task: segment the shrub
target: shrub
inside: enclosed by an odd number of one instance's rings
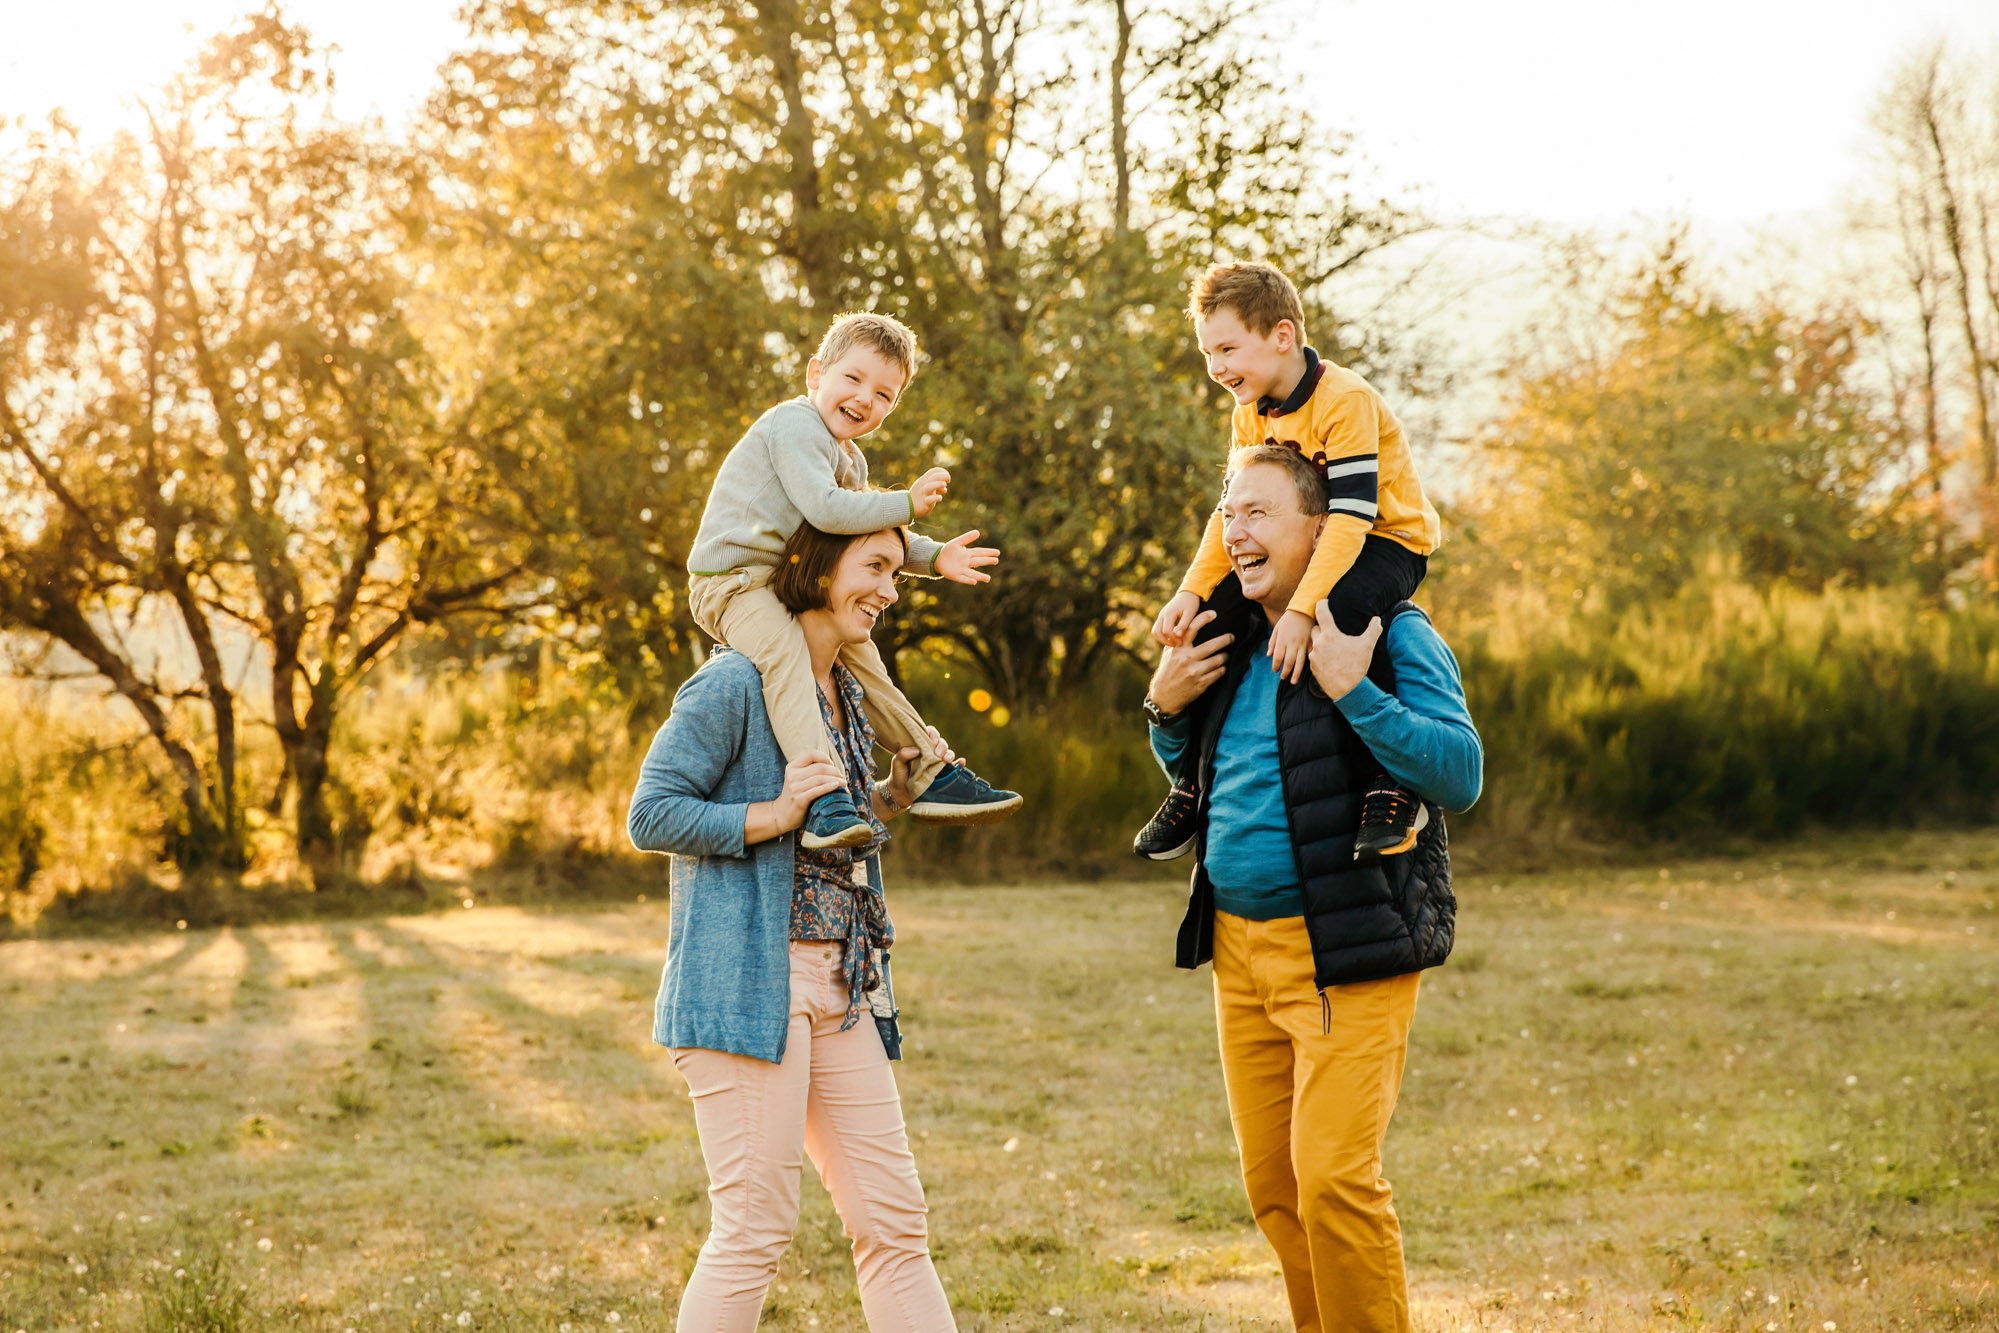
[[[1471,813],[1453,818],[1464,849],[1485,862],[1535,860],[1592,840],[1770,838],[1820,826],[1999,820],[1999,611],[1984,605],[1945,610],[1898,591],[1762,591],[1716,576],[1670,599],[1619,612],[1517,590],[1496,604],[1484,625],[1441,624],[1459,660],[1486,754],[1486,791]],[[429,679],[384,676],[350,708],[336,746],[337,773],[369,841],[352,886],[355,904],[387,888],[424,896],[424,876],[526,869],[536,891],[629,893],[658,883],[659,866],[634,867],[623,816],[640,761],[666,706],[623,701],[593,678],[542,669]],[[1155,873],[1129,855],[1129,840],[1165,793],[1139,710],[1146,672],[1130,658],[1118,661],[1061,704],[1010,715],[963,663],[904,654],[907,693],[980,773],[1027,796],[1025,812],[999,825],[965,830],[894,824],[893,874],[977,879]],[[199,923],[279,910],[199,882],[161,889],[138,872],[164,818],[160,792],[143,772],[114,762],[115,703],[96,722],[9,719],[0,749],[0,887],[34,884],[36,904],[56,893],[65,916],[144,915]],[[86,884],[118,891],[72,898]]]
[[[1814,595],[1721,582],[1618,615],[1551,616],[1530,600],[1486,631],[1458,637],[1472,710],[1485,740],[1489,792],[1503,791],[1539,812],[1574,811],[1601,831],[1620,836],[1787,835],[1810,826],[1999,818],[1999,615],[1988,608],[1940,611],[1896,590],[1836,591]]]

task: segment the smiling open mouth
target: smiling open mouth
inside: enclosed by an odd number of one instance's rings
[[[1268,558],[1267,554],[1237,556],[1235,563],[1239,572],[1245,572],[1258,568],[1267,563]]]
[[[865,416],[846,406],[842,406],[837,409],[843,416],[857,424],[865,422]]]
[[[871,627],[877,624],[885,608],[861,603],[856,607],[866,618]]]

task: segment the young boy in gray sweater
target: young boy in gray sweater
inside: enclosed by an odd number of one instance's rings
[[[760,670],[771,727],[788,761],[812,750],[829,757],[838,752],[824,726],[804,634],[767,585],[786,541],[802,522],[832,534],[859,534],[907,524],[929,515],[948,490],[949,472],[933,467],[905,491],[869,491],[866,460],[854,441],[877,429],[897,405],[916,366],[916,336],[896,319],[874,314],[846,314],[833,322],[807,367],[807,394],[773,407],[751,426],[718,470],[688,562],[692,616],[705,633],[745,654]],[[844,649],[840,660],[860,683],[877,740],[892,751],[915,746],[923,757],[911,768],[912,816],[928,822],[971,824],[1002,820],[1021,806],[1019,794],[992,788],[959,761],[946,766],[936,758],[922,718],[894,684],[872,642]],[[998,550],[970,545],[980,534],[971,530],[945,544],[911,533],[904,572],[973,584],[990,580],[983,569],[999,560]],[[873,829],[843,788],[814,801],[799,837],[806,848],[859,845],[873,837]]]

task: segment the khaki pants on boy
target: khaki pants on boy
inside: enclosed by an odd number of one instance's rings
[[[776,739],[788,761],[811,749],[832,758],[838,753],[824,726],[807,646],[798,623],[767,586],[774,570],[758,567],[717,575],[690,576],[690,610],[697,625],[709,636],[746,655],[760,672],[767,713]],[[893,752],[914,745],[921,753],[911,767],[910,791],[920,797],[944,766],[933,753],[925,722],[893,682],[878,651],[868,642],[844,648],[840,660],[855,676],[864,693],[866,711],[879,744]]]
[[[1322,1006],[1303,917],[1256,922],[1217,910],[1214,935],[1214,981],[1223,1072],[1251,1213],[1278,1256],[1295,1327],[1303,1333],[1406,1333],[1411,1327],[1400,1233],[1388,1182],[1381,1178],[1381,1150],[1403,1072],[1421,973],[1327,988]]]

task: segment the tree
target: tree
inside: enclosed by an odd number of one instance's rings
[[[137,228],[117,246],[109,234],[127,182],[137,171],[138,146],[121,143],[92,172],[75,167],[61,126],[26,138],[8,167],[0,226],[0,336],[0,483],[7,521],[0,529],[0,625],[66,648],[132,707],[169,768],[182,808],[168,848],[183,868],[243,865],[237,770],[237,702],[197,586],[209,573],[201,554],[216,528],[217,477],[188,447],[180,422],[189,412],[166,367],[173,339],[165,318],[168,240],[161,226]],[[170,606],[201,669],[198,687],[180,681],[166,655],[146,652],[130,636],[148,603]],[[184,702],[204,701],[214,726],[207,755],[177,716]]]
[[[1938,401],[1946,390],[1963,399],[1968,450],[1974,474],[1985,585],[1999,590],[1999,399],[1999,217],[1999,156],[1990,148],[1999,129],[1992,107],[1999,92],[1999,70],[1981,71],[1951,59],[1945,44],[1936,41],[1913,52],[1893,75],[1877,107],[1874,125],[1887,162],[1886,212],[1904,285],[1905,309],[1916,325],[1921,377],[1917,397],[1928,445],[1933,491],[1940,501],[1949,452],[1942,442]]]
[[[503,250],[553,261],[508,267],[516,304],[499,340],[519,344],[552,307],[576,312],[591,341],[567,338],[602,403],[658,403],[627,423],[578,415],[567,441],[591,458],[601,431],[628,443],[619,456],[659,464],[653,479],[622,473],[656,516],[643,555],[576,567],[628,572],[598,584],[599,639],[627,633],[617,622],[678,578],[712,468],[757,411],[799,388],[804,361],[828,318],[846,308],[894,313],[917,329],[929,358],[897,416],[867,446],[877,478],[894,484],[939,461],[956,472],[951,506],[934,527],[982,527],[1007,553],[996,582],[977,591],[922,586],[883,633],[886,647],[945,641],[972,658],[1011,705],[1060,696],[1125,645],[1136,612],[1178,575],[1218,487],[1225,428],[1178,315],[1190,271],[1225,253],[1270,256],[1313,284],[1338,274],[1411,225],[1402,213],[1349,200],[1341,185],[1342,145],[1318,140],[1259,86],[1222,13],[1089,9],[1055,20],[1030,0],[921,0],[906,4],[821,7],[783,0],[645,7],[595,0],[489,1],[472,7],[473,43],[448,68],[436,150],[459,195],[508,199],[505,225],[463,220],[458,265],[490,270]],[[1114,74],[1096,61],[1089,24],[1112,23]],[[615,364],[600,352],[607,339],[644,353]]]
[[[407,165],[396,151],[323,115],[326,78],[305,33],[269,10],[222,37],[150,108],[150,132],[79,164],[73,150],[44,135],[11,162],[3,206],[9,258],[0,259],[0,487],[11,522],[0,538],[0,625],[62,643],[135,709],[180,783],[185,837],[174,848],[185,865],[243,863],[238,745],[245,720],[228,661],[230,638],[251,643],[269,676],[268,710],[286,765],[273,804],[290,788],[300,855],[318,861],[334,851],[341,831],[329,799],[329,747],[343,698],[416,627],[461,614],[516,615],[526,603],[538,531],[525,498],[485,464],[528,424],[517,404],[480,392],[449,396],[413,323],[396,209],[407,194]],[[119,633],[136,615],[163,608],[199,667],[199,686],[177,687],[165,665],[175,645],[137,644]]]
[[[1920,481],[1903,464],[1909,442],[1854,372],[1864,321],[1837,308],[1800,316],[1776,308],[1736,309],[1700,292],[1677,237],[1618,290],[1603,317],[1609,333],[1596,350],[1565,346],[1547,362],[1521,362],[1507,376],[1509,406],[1477,442],[1489,472],[1472,515],[1480,544],[1460,561],[1485,568],[1487,590],[1511,575],[1576,595],[1598,588],[1615,598],[1668,595],[1718,554],[1757,582],[1783,580],[1815,589],[1832,582],[1878,583],[1940,578],[1941,569],[1922,563],[1923,527],[1912,499]]]

